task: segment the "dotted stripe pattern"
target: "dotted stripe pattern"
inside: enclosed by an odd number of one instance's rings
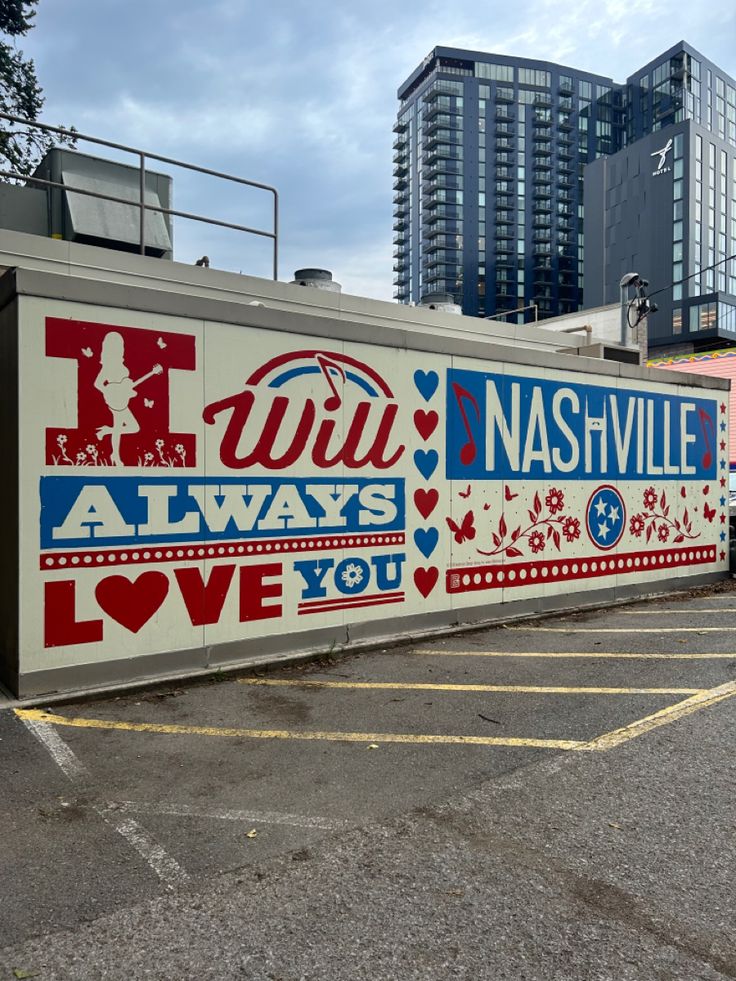
[[[514,586],[537,585],[541,582],[553,582],[643,572],[666,567],[711,563],[717,560],[716,548],[712,546],[697,548],[676,548],[647,552],[631,552],[602,558],[598,555],[574,560],[544,560],[450,569],[446,575],[447,593],[462,593]]]
[[[336,536],[259,541],[254,543],[192,544],[129,549],[111,549],[86,551],[42,553],[39,562],[40,568],[45,570],[58,568],[146,564],[216,558],[222,558],[291,552],[338,550],[345,548],[372,548],[405,544],[405,533],[395,534]]]

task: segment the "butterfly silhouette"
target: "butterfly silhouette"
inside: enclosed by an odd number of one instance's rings
[[[467,511],[459,526],[452,518],[446,518],[447,523],[454,536],[456,543],[461,544],[467,540],[472,540],[476,535],[476,530],[474,526],[474,516],[472,511]]]
[[[163,350],[167,347],[167,345],[160,336],[159,338],[158,336],[157,343],[158,347]]]
[[[459,495],[463,498],[468,498],[470,495],[471,491],[471,487],[469,484],[465,492],[461,491],[459,491]]]
[[[716,508],[711,508],[706,500],[704,506],[703,513],[705,518],[710,522],[712,522],[716,514]]]
[[[154,400],[144,399],[144,404],[146,408],[152,408],[155,404]]]
[[[89,347],[84,347],[86,348],[82,348],[82,352],[81,352],[85,357],[90,358],[93,356],[93,352],[91,348]]]
[[[506,501],[509,502],[515,499],[519,494],[512,494],[508,485],[505,485],[504,490],[504,496]]]

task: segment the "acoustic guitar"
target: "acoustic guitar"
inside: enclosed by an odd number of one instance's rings
[[[124,379],[119,382],[108,383],[102,390],[107,405],[114,411],[120,411],[126,408],[129,402],[136,394],[136,388],[150,378],[163,372],[161,364],[156,364],[150,372],[134,381],[129,378]]]

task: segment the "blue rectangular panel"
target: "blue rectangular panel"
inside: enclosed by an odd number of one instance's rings
[[[448,372],[446,425],[447,445],[446,476],[452,479],[501,479],[650,480],[654,479],[711,480],[717,476],[717,440],[725,438],[726,416],[720,417],[718,401],[649,391],[621,390],[617,388],[452,368]]]
[[[144,545],[151,542],[174,543],[310,536],[329,534],[365,534],[403,530],[405,526],[404,479],[397,479],[261,478],[148,477],[144,476],[97,477],[69,475],[40,478],[41,514],[41,548],[67,548],[120,545]]]

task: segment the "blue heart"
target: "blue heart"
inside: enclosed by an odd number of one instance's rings
[[[439,535],[438,529],[433,527],[427,529],[419,528],[414,533],[414,540],[416,545],[427,560],[435,549],[438,543]]]
[[[433,371],[426,372],[420,369],[414,372],[414,382],[416,387],[426,402],[429,401],[434,394],[439,383],[439,377],[437,373]]]
[[[427,450],[419,449],[415,451],[413,459],[416,467],[423,477],[427,480],[432,476],[438,464],[439,460],[438,454],[436,450]]]

